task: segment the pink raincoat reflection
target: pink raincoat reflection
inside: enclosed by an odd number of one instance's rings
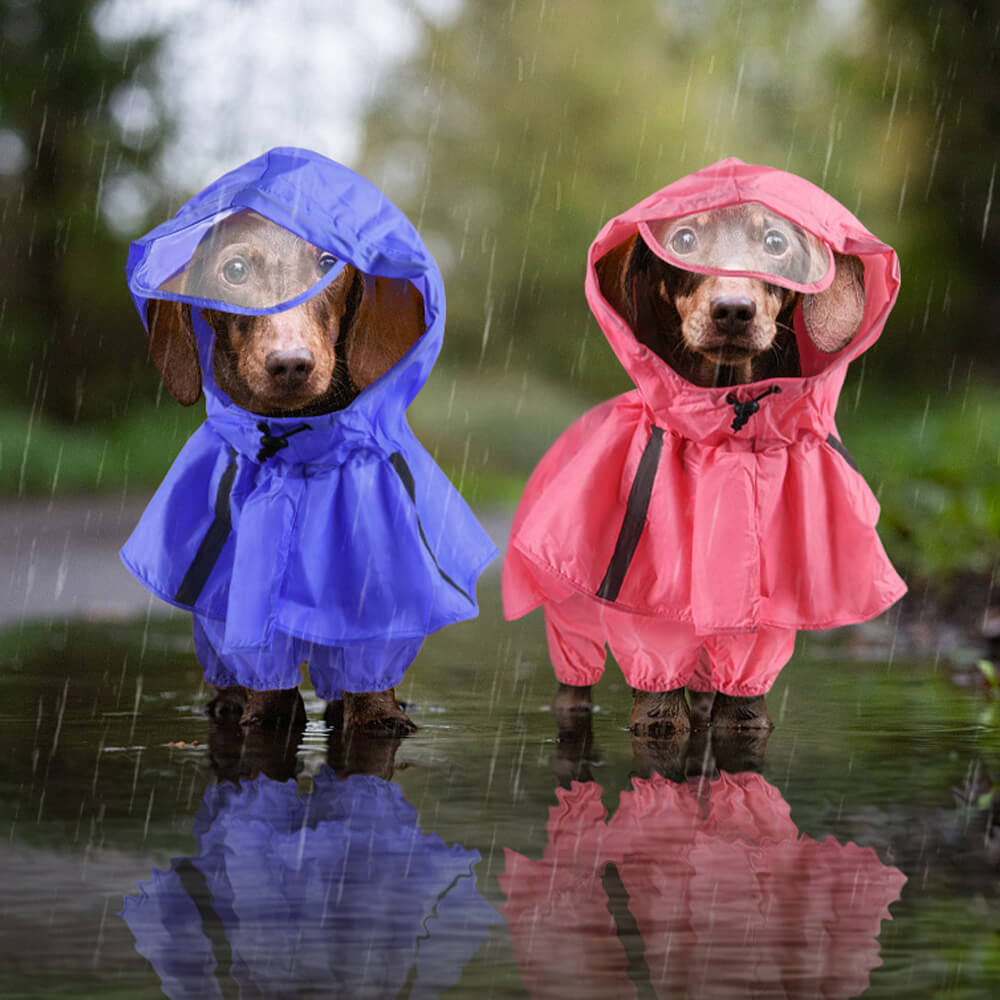
[[[800,835],[778,790],[757,773],[723,774],[714,782],[693,779],[680,785],[656,775],[648,779],[633,778],[633,791],[622,793],[619,808],[609,823],[597,783],[577,783],[556,792],[560,803],[550,811],[547,846],[539,862],[509,850],[500,884],[508,902],[502,907],[523,979],[533,997],[565,997],[568,982],[575,997],[845,997],[857,997],[868,987],[871,970],[881,964],[877,936],[907,878],[898,869],[882,864],[873,849]]]

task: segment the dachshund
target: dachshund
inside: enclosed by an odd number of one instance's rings
[[[672,265],[653,252],[639,233],[607,253],[596,265],[602,295],[629,325],[638,340],[687,381],[700,387],[726,387],[779,377],[796,377],[802,373],[792,316],[801,302],[805,331],[816,349],[831,354],[843,349],[858,331],[865,310],[864,270],[859,258],[834,252],[835,273],[829,286],[819,293],[802,293],[756,277],[697,273]],[[721,260],[735,246],[744,269],[787,277],[801,284],[807,283],[795,264],[814,253],[781,217],[761,217],[761,206],[740,205],[728,211],[681,220],[673,230],[672,250],[685,249],[685,241],[697,239],[708,248],[703,260],[710,260],[713,247],[719,247]],[[655,693],[636,690],[629,728],[636,732],[648,727],[676,728],[681,717],[688,718],[682,692]],[[758,711],[751,719],[738,699],[716,694],[720,705],[712,718],[716,727],[763,725],[767,718]],[[590,695],[562,684],[554,702],[563,712],[577,710]]]
[[[804,294],[755,277],[696,273],[674,266],[656,255],[638,233],[605,255],[596,267],[603,295],[628,323],[637,338],[690,383],[702,387],[730,386],[779,377],[793,377],[801,374],[792,318],[801,301],[805,328],[814,346],[824,353],[836,353],[848,344],[859,328],[864,310],[863,266],[857,257],[835,253],[835,273],[831,284],[822,293]],[[737,245],[742,259],[752,265],[740,268],[786,276],[803,283],[794,261],[811,251],[796,240],[791,227],[778,218],[762,218],[759,210],[737,205],[733,211],[708,214],[684,220],[674,232],[672,246],[684,248],[684,239],[695,240],[711,248]]]
[[[200,312],[215,334],[212,363],[215,382],[239,408],[267,417],[314,416],[346,408],[361,391],[390,369],[424,332],[424,303],[419,291],[408,281],[368,275],[348,263],[323,291],[290,309],[259,316],[205,308]],[[250,306],[287,300],[286,289],[305,289],[321,280],[338,261],[253,212],[243,211],[227,218],[203,238],[186,270],[162,286],[166,290],[215,301],[234,301]],[[190,304],[156,299],[149,306],[150,354],[168,392],[181,404],[191,406],[200,398],[202,378]],[[207,709],[216,719],[239,714],[243,725],[295,718],[303,713],[299,690],[261,691],[228,686],[219,690]],[[408,732],[415,729],[390,689],[382,692],[344,693],[343,725]]]

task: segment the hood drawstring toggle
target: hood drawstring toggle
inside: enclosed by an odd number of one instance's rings
[[[263,463],[273,456],[279,451],[288,446],[288,437],[306,430],[312,430],[311,425],[303,424],[281,435],[272,435],[266,422],[261,420],[257,425],[257,429],[261,431],[260,443],[261,447],[256,456],[257,461]]]
[[[734,431],[739,431],[760,408],[760,400],[773,393],[781,393],[781,386],[772,386],[756,397],[740,402],[734,392],[729,392],[725,398],[727,403],[733,406],[734,416],[731,426]]]

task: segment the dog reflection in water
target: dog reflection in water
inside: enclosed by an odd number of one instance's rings
[[[137,950],[151,962],[169,998],[224,996],[226,978],[235,978],[242,995],[274,997],[309,994],[359,997],[434,996],[453,985],[499,916],[477,891],[474,870],[479,854],[420,831],[415,810],[391,778],[398,741],[333,731],[328,762],[314,778],[312,791],[301,796],[295,780],[297,733],[216,725],[211,734],[212,765],[224,780],[208,788],[193,825],[199,854],[173,861],[168,872],[154,871],[150,880],[139,885],[139,897],[126,897],[122,915],[134,935]]]
[[[692,737],[669,741],[633,740],[637,763],[649,777],[634,777],[609,822],[599,783],[578,780],[556,790],[558,804],[550,810],[547,846],[538,862],[508,850],[500,885],[508,900],[501,909],[508,924],[523,980],[533,997],[604,998],[618,996],[659,997],[855,997],[867,989],[871,970],[880,964],[877,935],[906,879],[902,872],[881,862],[872,849],[828,839],[821,843],[800,834],[779,791],[758,773],[715,771],[712,762],[761,766],[765,734],[727,734],[713,750],[707,729]],[[554,763],[557,775],[586,774],[586,763],[574,751],[595,752],[582,724]]]

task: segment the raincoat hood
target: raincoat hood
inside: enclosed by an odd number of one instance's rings
[[[504,606],[509,618],[578,593],[612,603],[621,610],[692,624],[698,634],[757,631],[760,627],[827,628],[865,620],[883,611],[905,592],[874,531],[879,506],[838,437],[834,416],[847,365],[877,341],[898,291],[898,257],[833,198],[806,180],[780,170],[727,159],[676,181],[605,224],[590,248],[585,283],[586,297],[605,337],[637,387],[585,414],[558,439],[533,473],[516,514],[504,570]],[[689,382],[641,341],[602,291],[598,265],[607,254],[638,236],[659,257],[701,273],[750,275],[812,295],[830,286],[836,253],[860,258],[866,295],[859,327],[843,348],[827,354],[812,345],[798,301],[793,322],[802,374],[725,387],[702,387]],[[723,255],[698,255],[695,220],[722,219],[742,206],[775,219],[761,252],[730,243]],[[798,255],[793,266],[776,263],[785,249]]]
[[[308,150],[275,149],[227,174],[187,202],[175,216],[131,245],[127,267],[128,285],[144,324],[150,328],[150,304],[158,299],[188,302],[200,361],[207,419],[185,446],[121,554],[128,568],[156,595],[203,618],[202,632],[234,670],[233,682],[256,688],[285,686],[303,656],[297,641],[334,647],[356,644],[360,671],[342,670],[322,685],[328,692],[380,690],[401,680],[399,646],[394,650],[392,677],[374,665],[370,642],[418,640],[441,626],[476,615],[475,581],[497,551],[457,492],[412,434],[404,411],[425,382],[440,350],[445,318],[444,288],[438,268],[413,226],[383,193],[347,168]],[[214,333],[197,306],[255,315],[286,310],[320,293],[348,262],[365,275],[409,281],[422,296],[426,329],[397,362],[342,409],[316,416],[263,417],[236,406],[216,383],[213,371]],[[267,261],[258,293],[246,294],[247,267],[257,267],[261,254],[225,262],[219,278],[200,269],[200,250],[247,212],[258,227],[279,227],[285,253]]]
[[[836,353],[826,354],[816,349],[805,332],[800,305],[795,314],[795,332],[802,372],[801,377],[765,379],[753,396],[773,385],[782,388],[761,407],[775,418],[762,433],[772,432],[804,405],[822,407],[831,416],[849,363],[873,345],[879,337],[899,290],[899,265],[895,251],[871,234],[849,211],[827,193],[801,177],[774,168],[749,164],[729,157],[666,186],[606,224],[590,247],[585,287],[588,303],[611,347],[637,387],[644,401],[655,413],[668,409],[677,417],[680,409],[692,409],[688,432],[699,437],[720,418],[725,428],[729,388],[700,388],[689,383],[636,338],[627,322],[602,295],[596,267],[604,255],[637,233],[660,255],[681,267],[689,266],[681,257],[664,254],[655,237],[665,221],[752,203],[763,205],[811,236],[826,251],[859,257],[864,267],[865,305],[860,328],[848,344]],[[827,269],[822,280],[799,285],[749,267],[737,271],[763,277],[780,284],[820,291],[828,285],[832,270]],[[696,266],[690,269],[711,273],[726,273],[726,269]],[[745,389],[736,393],[741,398],[750,395]],[[753,433],[758,428],[748,427],[744,433]],[[817,395],[816,383],[824,383]]]
[[[413,284],[423,297],[427,329],[410,351],[377,382],[363,390],[348,409],[371,417],[384,407],[402,412],[423,386],[441,349],[445,318],[444,285],[435,261],[410,221],[379,189],[347,167],[308,150],[279,147],[224,175],[191,199],[173,217],[131,244],[126,269],[129,288],[144,325],[149,329],[149,307],[152,300],[183,301],[231,312],[262,314],[286,310],[322,292],[347,263],[372,276],[403,279]],[[197,289],[192,295],[176,289],[176,278],[186,272],[202,241],[234,214],[250,211],[332,257],[335,264],[316,281],[255,305],[222,300],[209,290]],[[203,385],[210,413],[234,406],[214,382],[211,359],[214,336],[208,324],[195,313],[194,328],[201,360]],[[279,427],[291,427],[302,422],[290,417],[277,422]]]

